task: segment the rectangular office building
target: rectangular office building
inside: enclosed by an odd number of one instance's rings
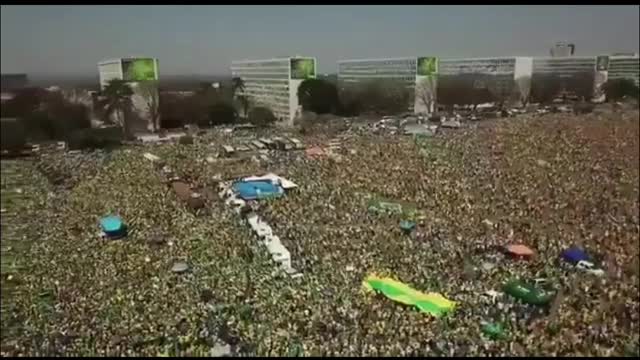
[[[635,82],[636,86],[640,86],[640,57],[637,55],[633,56],[610,56],[608,59],[607,75],[608,79],[629,79]]]
[[[417,58],[413,57],[406,58],[367,59],[346,60],[338,61],[338,81],[345,84],[352,83],[359,83],[379,79],[388,79],[401,81],[407,84],[407,86],[413,86],[415,81]]]
[[[547,102],[559,97],[564,96],[591,99],[596,91],[596,56],[588,57],[537,57],[533,58],[532,74],[531,79],[531,93],[532,101],[537,102]]]
[[[341,91],[350,86],[359,85],[378,80],[386,80],[396,82],[409,90],[413,99],[414,96],[416,79],[417,57],[405,57],[403,58],[360,59],[346,60],[338,61],[338,86]],[[414,102],[410,101],[407,105],[407,111],[413,111],[414,106]]]
[[[299,106],[297,91],[300,84],[306,79],[316,77],[316,59],[309,57],[289,57],[260,60],[249,60],[233,61],[231,68],[232,76],[242,78],[245,88],[238,93],[247,96],[251,106],[262,106],[270,108],[274,114],[281,122],[292,125]]]
[[[515,89],[516,57],[495,57],[493,58],[484,58],[438,59],[438,81],[437,88],[438,102],[442,104],[457,105],[467,105],[491,102],[505,102],[513,98]]]

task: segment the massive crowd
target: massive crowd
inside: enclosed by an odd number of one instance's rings
[[[88,158],[81,167],[68,167],[74,178],[72,186],[53,185],[41,196],[56,196],[37,220],[43,229],[29,253],[30,272],[23,275],[16,316],[21,320],[22,332],[10,339],[3,338],[3,354],[100,355],[345,355],[349,356],[472,355],[638,355],[639,337],[639,130],[638,111],[608,114],[524,116],[495,120],[481,126],[445,130],[419,140],[411,136],[342,131],[341,146],[329,156],[308,157],[304,151],[269,151],[265,157],[222,158],[221,146],[242,137],[263,136],[248,128],[239,134],[210,131],[190,145],[171,144],[122,147],[99,159]],[[299,184],[280,198],[260,201],[252,205],[280,237],[302,278],[291,278],[277,269],[245,223],[216,196],[217,181],[272,172]],[[391,277],[423,292],[436,292],[457,304],[452,313],[439,319],[375,293],[363,291],[363,282],[369,274]],[[180,177],[206,194],[206,209],[193,211],[178,199],[155,165],[142,156],[145,151],[155,154]],[[513,279],[545,284],[555,295],[547,306],[527,305],[503,292],[504,284]],[[371,213],[369,203],[377,197],[414,206],[416,229],[408,235],[400,227],[403,214]],[[600,277],[563,263],[561,252],[572,245],[582,247],[606,273]],[[130,229],[127,238],[108,242],[99,236],[99,219],[109,214],[119,215]],[[532,259],[506,257],[501,247],[520,243],[535,251]],[[295,136],[308,146],[328,144],[336,135],[310,132]],[[61,153],[41,158],[51,164],[82,156]],[[501,327],[501,337],[490,337],[482,331],[486,323]],[[188,264],[188,271],[172,272],[175,263]]]

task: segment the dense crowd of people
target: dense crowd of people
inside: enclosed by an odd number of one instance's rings
[[[639,143],[638,112],[576,116],[563,114],[493,120],[483,126],[445,130],[419,140],[410,136],[343,131],[341,147],[327,156],[308,157],[304,151],[269,151],[266,156],[235,160],[221,157],[221,146],[240,136],[215,131],[196,139],[194,145],[169,144],[122,147],[73,169],[73,186],[50,185],[41,195],[58,194],[38,221],[43,229],[29,256],[31,271],[20,280],[24,289],[15,311],[23,326],[19,336],[3,341],[3,354],[112,355],[262,355],[431,356],[515,355],[520,356],[637,355],[639,339]],[[291,254],[293,266],[304,275],[294,279],[279,271],[238,214],[233,213],[215,193],[217,181],[273,172],[299,185],[280,198],[255,202],[252,206],[270,225]],[[438,319],[378,294],[363,291],[363,282],[370,273],[393,278],[420,291],[438,293],[457,304],[452,313]],[[145,151],[155,154],[181,178],[206,193],[206,211],[191,211],[171,190],[155,165],[141,156]],[[546,306],[528,305],[503,292],[504,284],[513,279],[544,285],[555,295]],[[369,203],[378,197],[405,204],[417,209],[411,216],[417,227],[409,234],[400,229],[404,214],[371,213]],[[589,253],[605,274],[599,277],[564,263],[559,254],[574,245]],[[99,236],[98,220],[109,213],[120,216],[130,230],[125,240],[106,241]],[[295,135],[306,145],[322,146],[335,138],[335,134],[310,133]],[[531,259],[510,258],[501,249],[510,244],[524,244],[535,253]],[[499,338],[485,334],[486,323],[501,328]],[[71,157],[62,153],[41,158],[49,163]],[[178,273],[170,271],[176,263],[188,264],[188,271]],[[251,138],[255,130],[247,129],[242,136]]]

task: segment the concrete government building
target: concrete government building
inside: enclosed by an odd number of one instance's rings
[[[299,104],[297,93],[298,87],[303,80],[316,77],[316,58],[297,56],[295,57],[288,57],[258,60],[245,60],[233,61],[231,67],[232,77],[238,77],[242,79],[244,84],[244,90],[238,93],[247,96],[251,107],[263,106],[271,109],[280,122],[291,125],[296,115]]]

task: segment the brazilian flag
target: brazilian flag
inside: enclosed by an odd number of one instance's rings
[[[416,307],[422,312],[427,313],[435,317],[440,317],[455,310],[456,303],[447,299],[439,293],[423,293],[412,288],[405,284],[390,278],[383,278],[373,275],[369,275],[365,280],[363,285],[366,290],[379,292],[391,300],[407,305],[411,305]]]

